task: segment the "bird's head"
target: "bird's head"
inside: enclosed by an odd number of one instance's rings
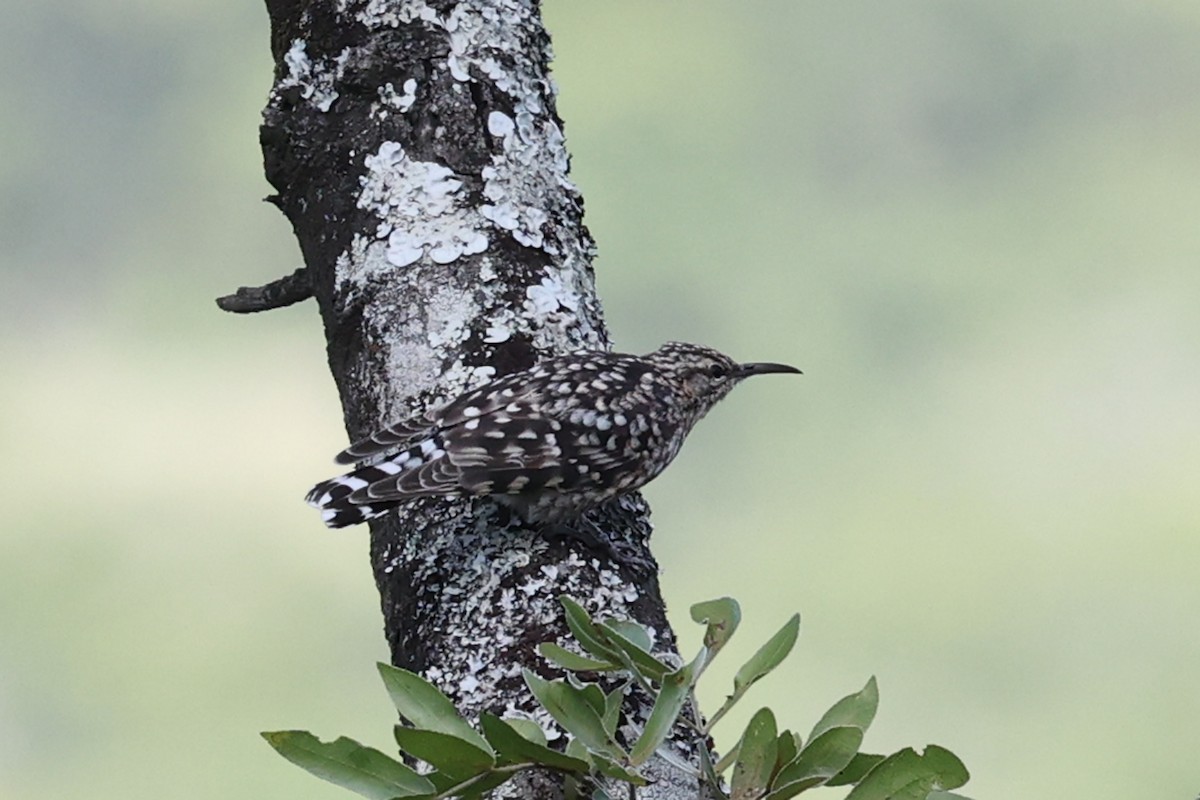
[[[727,395],[739,382],[750,376],[773,373],[787,373],[800,374],[800,370],[789,365],[763,362],[739,363],[712,348],[683,342],[668,342],[646,357],[668,375],[690,409],[700,417]]]

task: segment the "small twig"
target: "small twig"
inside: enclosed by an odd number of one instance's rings
[[[285,307],[314,296],[306,267],[301,267],[291,274],[260,287],[240,287],[234,294],[217,298],[216,303],[223,310],[234,313],[251,313]]]

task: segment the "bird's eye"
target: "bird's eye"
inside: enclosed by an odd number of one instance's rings
[[[723,379],[727,376],[728,372],[725,366],[718,364],[712,364],[708,371],[710,377],[715,380],[719,380]]]

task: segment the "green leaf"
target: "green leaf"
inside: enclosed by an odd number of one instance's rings
[[[572,674],[567,674],[566,682],[572,690],[576,691],[591,707],[601,719],[606,712],[607,707],[605,694],[598,684],[582,681]]]
[[[566,595],[560,595],[559,600],[564,607],[566,623],[572,635],[584,650],[596,659],[604,661],[619,661],[617,650],[605,640],[590,617],[580,604],[572,598]]]
[[[932,791],[927,795],[926,800],[970,800],[970,798],[952,792]]]
[[[536,745],[546,746],[547,742],[545,730],[542,730],[540,725],[532,720],[523,720],[519,717],[505,717],[502,722]],[[482,721],[482,715],[479,720]]]
[[[742,697],[750,686],[774,669],[788,654],[794,646],[798,636],[800,619],[798,614],[794,616],[738,670],[734,679],[734,691],[708,721],[703,732],[708,733]],[[711,660],[711,656],[706,656],[702,653],[697,659],[703,656]]]
[[[380,662],[378,668],[386,688],[397,711],[416,728],[448,734],[467,741],[482,750],[491,752],[484,738],[461,717],[450,699],[428,681],[415,673]]]
[[[306,731],[263,732],[264,739],[286,759],[320,778],[374,800],[391,800],[395,798],[428,796],[436,791],[434,784],[407,766],[372,748],[364,746],[349,738],[341,737],[329,743],[322,742]]]
[[[796,758],[802,746],[802,743],[799,736],[789,730],[783,730],[777,738],[777,751],[775,767],[772,774],[776,775]]]
[[[544,658],[562,669],[570,671],[592,671],[597,672],[610,671],[618,668],[618,664],[614,662],[598,660],[570,651],[555,643],[549,642],[544,642],[538,645],[538,653]]]
[[[878,688],[873,675],[861,691],[842,698],[827,711],[814,727],[809,737],[810,741],[825,731],[835,727],[851,726],[859,728],[865,733],[875,716],[879,699]]]
[[[648,629],[635,621],[623,619],[609,619],[604,622],[603,626],[615,632],[644,652],[649,653],[653,652],[653,639]]]
[[[847,796],[845,800],[925,800],[930,792],[937,790],[952,790],[964,784],[970,775],[959,759],[946,749],[933,745],[928,745],[924,756],[918,754],[911,748],[906,748],[887,757],[870,771]]]
[[[739,625],[741,617],[740,607],[735,599],[725,597],[695,604],[690,608],[691,617],[694,622],[707,625],[703,645],[708,648],[713,656],[730,640]]]
[[[503,720],[485,711],[481,716],[480,721],[483,732],[503,762],[507,764],[531,762],[567,772],[586,774],[589,770],[589,763],[551,749],[524,736],[513,726],[513,722],[529,722],[524,720]]]
[[[575,738],[571,738],[566,744],[564,750],[567,756],[580,760],[588,764],[590,769],[593,757],[593,753],[586,748],[581,741]]]
[[[693,683],[695,666],[694,662],[665,675],[662,679],[661,686],[644,729],[630,752],[630,761],[635,765],[640,765],[648,759],[671,732],[681,711],[688,700]]]
[[[735,693],[741,692],[773,670],[792,650],[798,638],[800,619],[799,614],[794,614],[787,623],[740,668],[734,678]]]
[[[618,655],[623,666],[630,670],[635,672],[650,680],[657,682],[661,680],[665,674],[671,671],[670,667],[656,658],[638,643],[628,638],[619,630],[607,621],[597,626],[600,633],[605,639],[619,650]]]
[[[884,760],[884,756],[872,754],[858,753],[842,771],[824,784],[831,787],[858,783],[871,769]]]
[[[767,708],[762,708],[751,718],[741,739],[738,757],[734,767],[731,783],[731,800],[756,800],[766,793],[776,761],[777,747],[777,729],[773,713]]]
[[[622,749],[607,735],[601,717],[581,692],[561,680],[547,681],[528,670],[523,670],[524,678],[533,695],[558,723],[586,746],[591,751],[605,754],[624,760],[626,756]]]
[[[524,738],[536,744],[546,746],[548,741],[544,731],[539,724],[531,720],[520,718],[505,718],[501,720],[508,726],[512,728]]]
[[[938,775],[936,790],[953,790],[968,782],[970,775],[964,764],[954,753],[947,749],[930,743],[926,748],[924,754],[924,761],[927,766]]]
[[[608,777],[624,781],[635,786],[645,786],[650,782],[635,771],[626,768],[612,759],[602,754],[593,754],[593,763],[596,769],[604,775]]]
[[[809,789],[822,785],[823,779],[818,777],[811,777],[806,779],[790,782],[770,791],[764,798],[764,800],[787,800]]]
[[[439,793],[427,800],[440,800],[447,797],[461,798],[463,800],[477,800],[481,798],[490,796],[488,793],[512,779],[514,774],[506,770],[485,772],[463,782],[451,782],[444,786],[439,786]],[[447,777],[437,772],[430,774],[431,778],[436,777],[443,780]]]
[[[456,782],[460,782],[491,769],[495,764],[495,759],[490,747],[486,750],[480,749],[472,743],[451,734],[396,725],[394,729],[394,736],[402,751],[431,765],[438,771]]]
[[[602,719],[606,733],[611,737],[615,736],[616,731],[619,724],[621,708],[624,700],[624,690],[619,686],[605,695],[605,709]]]
[[[706,741],[702,740],[699,743],[699,754],[701,774],[711,794],[716,797],[726,798],[728,796],[724,793],[723,784],[713,763],[711,754]]]
[[[772,784],[772,791],[768,800],[785,800],[809,788],[823,784],[839,773],[852,761],[862,741],[863,733],[860,728],[846,726],[829,729],[810,741],[808,745],[801,749],[797,758],[777,774]]]

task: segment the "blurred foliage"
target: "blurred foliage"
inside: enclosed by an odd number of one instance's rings
[[[1193,796],[1200,787],[1192,751],[1200,737],[1200,636],[1200,491],[1200,225],[1200,6],[1183,0],[960,3],[570,3],[548,0],[562,115],[599,250],[598,281],[619,346],[641,352],[670,337],[705,341],[744,358],[797,362],[804,385],[750,387],[720,407],[651,491],[667,599],[735,593],[748,609],[747,638],[779,609],[806,609],[806,656],[771,676],[781,718],[811,718],[851,675],[878,673],[889,689],[889,715],[872,728],[881,749],[920,737],[949,742],[972,768],[975,797]],[[377,702],[370,662],[385,656],[363,532],[328,533],[299,499],[344,440],[316,313],[306,305],[245,319],[217,313],[212,297],[292,271],[299,257],[284,218],[265,204],[256,126],[271,76],[265,11],[254,3],[105,0],[42,4],[0,0],[0,268],[7,286],[0,298],[0,476],[8,517],[0,533],[0,797],[18,799],[86,795],[90,798],[340,796],[271,758],[254,732],[300,719],[320,730],[377,730],[393,721]],[[1108,770],[1062,770],[1064,762],[1114,765]]]

